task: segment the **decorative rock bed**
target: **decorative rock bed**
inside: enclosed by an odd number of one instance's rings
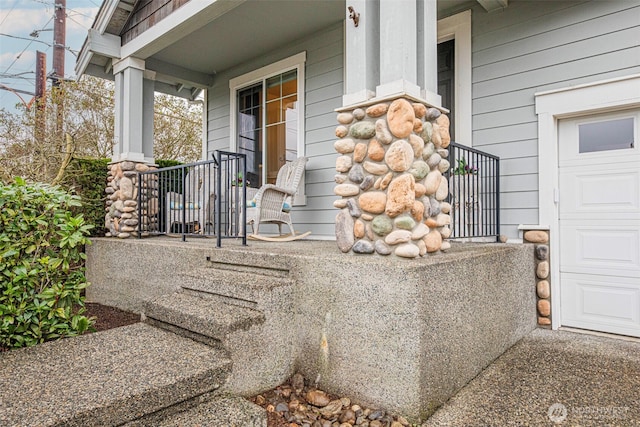
[[[337,140],[333,146],[340,155],[336,160],[335,194],[342,197],[333,204],[340,211],[336,218],[336,240],[341,251],[345,253],[391,255],[408,258],[414,258],[450,248],[450,243],[446,240],[451,234],[450,204],[445,201],[449,194],[447,178],[443,175],[450,167],[447,148],[450,144],[449,119],[436,108],[428,108],[422,103],[413,103],[404,97],[394,100],[338,113],[337,120],[340,124],[336,129]]]
[[[156,169],[156,167],[142,163],[130,161],[123,161],[109,165],[109,170],[105,192],[107,194],[105,222],[105,227],[108,231],[105,236],[110,237],[127,238],[138,231],[139,222],[138,213],[138,194],[139,188],[138,173]],[[146,192],[142,195],[149,200],[143,200],[143,220],[154,217],[155,212],[150,212],[151,209],[157,211],[157,189],[154,194]],[[157,179],[156,175],[148,175],[149,179]],[[149,187],[149,183],[145,183],[145,188]]]

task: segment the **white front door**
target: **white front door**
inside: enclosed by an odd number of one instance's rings
[[[640,109],[564,120],[559,123],[559,253],[561,325],[612,333],[640,337]]]

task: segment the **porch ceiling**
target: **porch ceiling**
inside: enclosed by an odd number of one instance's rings
[[[222,71],[273,50],[292,41],[313,33],[329,25],[337,23],[344,19],[346,8],[344,0],[315,0],[311,8],[310,1],[266,1],[247,1],[228,12],[220,18],[198,29],[155,54],[153,58],[169,63],[179,64],[195,71],[210,74]]]
[[[211,19],[203,18],[209,11],[222,5],[218,2],[209,0],[210,6],[206,7],[200,17],[190,22],[183,23],[180,29],[169,34],[163,34],[145,44],[139,41],[148,34],[143,33],[137,38],[119,48],[115,41],[134,5],[134,0],[105,2],[91,31],[88,39],[95,38],[93,46],[110,46],[116,51],[145,60],[148,69],[156,72],[156,91],[192,98],[198,89],[210,86],[218,73],[320,30],[328,26],[343,21],[348,13],[346,0],[237,0],[226,3],[223,13],[212,13]],[[111,58],[116,61],[119,55],[112,55],[89,51],[85,41],[77,70],[105,78],[113,78],[111,71]],[[476,0],[438,0],[438,17],[446,16],[472,6]],[[80,65],[84,57],[84,65]]]

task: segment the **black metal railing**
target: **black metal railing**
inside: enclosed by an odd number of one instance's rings
[[[484,237],[494,237],[498,240],[500,233],[500,179],[499,157],[462,145],[452,142],[448,148],[448,160],[451,166],[446,174],[449,182],[449,196],[447,201],[451,204],[451,217],[452,239]]]
[[[217,237],[217,247],[220,247],[222,238],[242,238],[242,243],[246,245],[245,223],[246,219],[245,207],[246,191],[238,179],[246,174],[246,158],[244,154],[216,151],[211,160],[142,172],[138,173],[138,236],[163,235],[180,235],[184,241],[187,236]]]

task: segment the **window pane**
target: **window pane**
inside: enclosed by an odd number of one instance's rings
[[[267,109],[266,120],[266,124],[268,125],[277,123],[281,121],[281,102],[279,99],[274,101],[268,102],[266,107]]]
[[[294,69],[264,80],[264,85],[260,83],[238,91],[238,151],[247,155],[248,171],[247,178],[253,188],[262,185],[263,175],[266,182],[275,183],[278,171],[285,162],[295,160],[298,154],[298,116],[299,112],[297,92],[297,70]],[[263,155],[263,149],[266,164],[262,165]],[[264,148],[262,146],[262,135],[264,135]]]
[[[297,96],[291,96],[283,99],[283,104],[285,107],[284,114],[284,118],[286,129],[285,139],[286,141],[285,145],[286,153],[286,161],[292,161],[297,158],[298,136],[298,107]]]
[[[277,99],[281,97],[281,74],[268,79],[266,83],[267,89],[267,101],[271,101]]]
[[[242,90],[238,92],[238,101],[239,109],[237,118],[238,152],[247,155],[247,175],[246,180],[249,181],[251,186],[261,186],[262,142],[261,132],[262,118],[262,109],[261,105],[262,89],[262,84],[258,84]]]
[[[290,95],[295,95],[297,92],[297,70],[292,70],[288,72],[283,74],[282,75],[282,98]]]
[[[581,124],[578,126],[579,132],[579,153],[583,153],[612,150],[634,148],[634,118],[623,118],[625,119],[610,120],[598,122]]]
[[[279,169],[286,162],[285,145],[285,127],[284,123],[267,126],[267,183],[275,183]]]

